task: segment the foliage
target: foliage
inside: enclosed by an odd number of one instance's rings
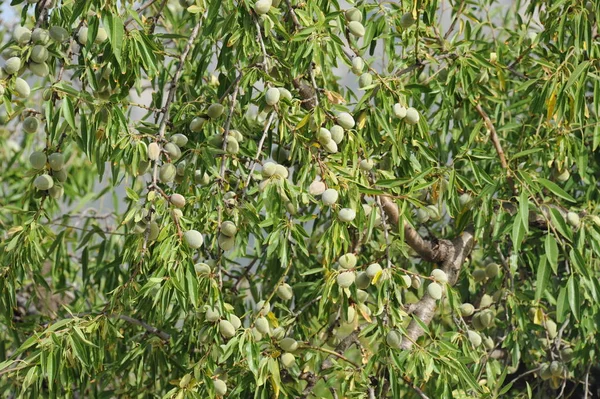
[[[408,0],[385,2],[230,0],[135,1],[12,0],[18,23],[2,27],[2,53],[6,61],[0,76],[2,100],[0,139],[0,390],[12,397],[287,397],[352,398],[399,397],[471,398],[582,397],[597,393],[600,277],[599,143],[600,84],[597,1],[536,0],[499,3],[492,0]]]

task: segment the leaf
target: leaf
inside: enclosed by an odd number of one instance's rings
[[[76,129],[75,120],[74,118],[75,114],[74,106],[70,97],[65,97],[63,100],[61,108],[62,114],[65,119],[69,125],[72,129]]]
[[[555,183],[550,181],[543,178],[538,177],[537,181],[550,191],[561,198],[571,202],[576,202],[576,200],[556,184]]]
[[[540,261],[538,265],[537,276],[536,281],[535,300],[538,301],[540,300],[546,288],[549,279],[550,273],[550,269],[546,260],[546,256],[542,255],[540,258]]]
[[[556,240],[552,234],[548,233],[545,240],[545,249],[548,260],[555,274],[557,273],[558,259],[558,246]]]
[[[569,305],[577,321],[580,319],[580,298],[579,287],[575,280],[574,275],[571,275],[568,281],[567,285],[568,297]]]
[[[103,20],[105,28],[107,32],[109,41],[111,45],[112,51],[119,65],[122,66],[122,53],[124,37],[124,24],[122,20],[118,15],[114,15],[111,13],[105,13],[103,16]]]

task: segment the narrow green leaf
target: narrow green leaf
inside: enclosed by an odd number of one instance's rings
[[[543,178],[538,178],[537,181],[550,191],[559,197],[571,202],[576,202],[576,200],[556,184],[554,182],[547,180]]]
[[[577,321],[580,319],[580,298],[579,287],[575,280],[574,275],[571,275],[568,281],[567,285],[568,297],[569,305]]]
[[[103,14],[103,20],[105,28],[107,31],[109,41],[111,45],[112,51],[119,65],[122,66],[122,53],[124,37],[124,25],[122,19],[118,15],[114,15],[110,13]]]
[[[546,288],[549,279],[550,273],[550,269],[545,255],[541,255],[538,266],[536,282],[535,300],[538,301],[540,300]]]
[[[545,249],[547,257],[549,262],[552,267],[552,269],[555,274],[557,273],[558,259],[558,246],[556,241],[554,237],[551,233],[547,233],[545,241]]]

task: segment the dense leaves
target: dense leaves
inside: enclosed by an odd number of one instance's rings
[[[122,1],[14,0],[0,32],[3,62],[0,78],[0,390],[12,397],[301,397],[338,398],[410,397],[461,398],[590,397],[600,394],[597,365],[600,288],[600,208],[598,159],[600,98],[598,1],[534,0],[513,2],[413,0],[374,2],[240,0]]]

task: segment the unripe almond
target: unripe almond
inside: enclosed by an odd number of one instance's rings
[[[331,188],[324,191],[321,198],[324,205],[326,206],[330,206],[336,203],[338,199],[339,195],[337,191],[334,189],[332,189]]]
[[[486,271],[483,269],[477,269],[473,271],[472,274],[473,277],[476,282],[480,282],[484,281],[487,277]]]
[[[31,30],[22,26],[17,26],[13,32],[13,37],[16,42],[21,45],[25,45],[26,44],[30,41],[32,34]]]
[[[236,335],[235,334],[235,329],[233,325],[227,320],[220,320],[219,325],[219,331],[221,335],[225,338],[231,338]]]
[[[224,110],[224,106],[218,103],[214,103],[209,106],[207,110],[207,114],[211,119],[215,119],[219,117],[223,114]]]
[[[269,324],[267,319],[266,318],[261,316],[256,319],[255,324],[256,329],[262,334],[268,334],[270,330]]]
[[[355,283],[358,289],[367,289],[369,286],[371,282],[371,278],[364,272],[360,272],[356,277],[356,279]]]
[[[369,171],[373,169],[374,164],[373,160],[369,159],[362,159],[359,165],[360,170]]]
[[[442,286],[435,282],[428,285],[427,289],[428,293],[433,299],[438,300],[442,298],[443,291]]]
[[[53,171],[57,171],[63,169],[65,163],[64,156],[62,153],[53,153],[48,156],[48,162],[50,166]]]
[[[42,45],[36,45],[32,48],[31,52],[30,59],[35,62],[37,63],[41,63],[45,62],[48,58],[49,54],[47,49]]]
[[[309,193],[312,195],[319,195],[323,194],[326,190],[326,186],[325,185],[322,181],[316,180],[310,184],[309,189]]]
[[[35,75],[40,77],[44,77],[48,76],[49,72],[49,68],[47,64],[45,63],[39,63],[31,62],[28,66],[29,70]],[[44,100],[47,101],[51,99],[46,96],[44,96]],[[51,89],[49,92],[51,96]],[[44,94],[46,94],[46,91],[44,91]]]
[[[287,337],[289,338],[283,338],[279,343],[279,345],[284,351],[289,352],[294,352],[298,349],[298,345],[297,341],[292,338]]]
[[[362,15],[361,11],[356,8],[353,7],[345,11],[345,17],[347,21],[356,21],[361,22],[362,20]]]
[[[406,12],[408,13],[403,14],[400,19],[400,26],[405,29],[409,28],[411,26],[415,23],[415,20],[411,12]]]
[[[337,125],[333,125],[330,130],[331,138],[336,144],[340,144],[344,137],[344,130],[341,126]]]
[[[353,209],[347,208],[342,208],[338,213],[338,217],[340,221],[345,222],[351,222],[356,217],[356,213]]]
[[[176,165],[176,173],[177,177],[181,177],[185,176],[187,164],[186,165],[186,161],[182,161]]]
[[[293,354],[289,353],[284,353],[281,357],[280,361],[284,368],[292,368],[295,363],[295,358]]]
[[[224,251],[227,251],[232,250],[235,244],[235,239],[236,238],[227,236],[221,233],[218,237],[218,243],[220,248]]]
[[[43,174],[39,176],[34,180],[34,185],[39,191],[47,190],[53,187],[54,183],[52,177],[47,174]]]
[[[272,106],[273,106],[279,102],[281,96],[280,91],[276,88],[272,87],[267,90],[265,94],[265,101],[267,105]]]
[[[59,182],[64,183],[67,179],[67,172],[64,167],[63,169],[56,171],[53,172],[53,175],[55,179]]]
[[[414,289],[419,289],[421,285],[421,279],[419,276],[413,275],[411,278],[411,287]]]
[[[441,283],[447,283],[448,281],[448,277],[446,273],[443,270],[439,269],[433,269],[430,275],[438,282]]]
[[[363,37],[365,34],[365,29],[361,22],[357,21],[350,21],[348,24],[348,29],[350,33],[354,36],[358,38]]]
[[[562,183],[563,183],[569,179],[570,177],[570,173],[568,169],[564,169],[564,170],[560,172],[557,176],[557,180]]]
[[[293,97],[291,92],[287,89],[285,88],[280,87],[276,88],[278,89],[280,93],[280,97],[283,99],[287,99],[288,101],[292,101]]]
[[[188,143],[188,139],[185,135],[178,133],[171,136],[170,141],[179,147],[183,147]]]
[[[4,70],[6,74],[11,75],[15,74],[20,70],[21,66],[21,59],[18,57],[10,57],[6,62],[4,66]]]
[[[77,37],[77,41],[78,41],[80,45],[84,46],[87,42],[88,35],[89,29],[86,27],[81,27],[78,32]]]
[[[346,130],[352,129],[355,125],[355,122],[353,118],[350,114],[346,112],[341,112],[343,113],[338,114],[337,119],[336,117],[337,122],[340,126]]]
[[[200,132],[205,124],[206,123],[206,119],[201,117],[196,117],[190,122],[189,129],[193,132]]]
[[[181,156],[181,149],[175,144],[171,142],[168,142],[164,147],[165,152],[169,155],[170,159],[175,161],[179,159]]]
[[[325,128],[320,128],[317,134],[317,140],[320,144],[324,145],[330,141],[332,140],[331,134],[329,130]]]
[[[23,121],[23,129],[26,133],[30,133],[30,134],[34,133],[38,130],[39,126],[39,121],[36,117],[30,116]]]
[[[185,197],[180,194],[176,193],[170,196],[170,201],[175,207],[179,208],[183,208],[185,206],[186,200],[185,202]]]
[[[366,302],[368,300],[369,294],[365,291],[361,289],[358,289],[357,292],[357,302],[362,303]]]
[[[480,323],[483,328],[486,328],[491,325],[492,322],[494,318],[494,313],[491,309],[487,309],[478,313],[479,315],[479,319]]]
[[[38,44],[45,45],[47,44],[50,38],[49,32],[46,30],[42,28],[35,28],[32,33],[31,39],[34,44]]]
[[[459,307],[460,311],[462,317],[466,317],[471,316],[474,312],[474,307],[472,304],[468,303],[464,303]]]
[[[371,74],[367,72],[368,73],[363,73],[359,78],[359,88],[363,89],[364,88],[371,85],[373,80],[372,76]]]
[[[347,269],[351,269],[355,267],[356,266],[357,260],[356,256],[352,253],[347,253],[339,257],[338,262],[342,268]]]
[[[387,345],[391,347],[391,348],[398,349],[401,347],[402,340],[402,336],[401,335],[398,331],[394,330],[390,330],[387,334],[386,337],[386,341]]]
[[[276,328],[271,330],[271,336],[277,341],[279,341],[283,339],[285,335],[285,329],[282,327],[276,327]]]
[[[351,286],[354,282],[356,277],[355,273],[352,271],[344,271],[346,272],[339,273],[337,277],[337,283],[339,287],[343,288],[347,288]]]
[[[39,151],[35,151],[30,155],[29,159],[31,166],[35,169],[42,169],[46,166],[47,158],[46,154],[43,152]]]
[[[16,78],[15,81],[15,87],[14,85],[15,92],[19,97],[23,97],[24,98],[29,97],[30,93],[30,87],[28,83],[24,80],[21,78]]]
[[[263,177],[272,177],[276,170],[276,165],[274,162],[268,161],[263,164],[262,168],[261,173]]]
[[[374,264],[369,265],[366,270],[366,275],[370,278],[372,279],[376,277],[381,271],[382,273],[382,268],[380,264],[376,263],[372,263]]]
[[[261,316],[265,316],[269,313],[271,308],[269,303],[267,302],[266,304],[264,300],[260,300],[256,305],[257,310],[258,312]]]
[[[173,164],[169,163],[165,163],[160,167],[159,172],[159,178],[162,183],[168,183],[173,181],[176,175],[176,168]]]
[[[160,228],[158,224],[154,220],[149,223],[148,229],[149,227],[148,240],[151,241],[155,241],[158,237],[160,232]]]
[[[428,211],[426,209],[420,208],[416,210],[416,218],[419,223],[425,223],[429,220],[430,216]]]
[[[479,333],[470,330],[468,331],[467,332],[468,338],[471,343],[474,347],[478,347],[482,343],[482,339]]]
[[[228,221],[224,221],[221,225],[221,229],[220,229],[222,234],[229,237],[233,237],[236,235],[237,231],[237,227],[234,222]]]
[[[229,135],[228,134],[227,139],[226,152],[230,154],[238,154],[240,149],[238,141],[233,136]]]
[[[352,61],[352,72],[356,74],[361,74],[364,69],[364,62],[362,58],[360,57],[355,57]]]
[[[338,147],[335,141],[334,140],[330,140],[324,144],[323,145],[324,149],[329,153],[334,154],[338,152]]]
[[[557,326],[555,322],[553,320],[549,319],[545,321],[545,326],[548,333],[548,336],[552,339],[556,338],[557,334]]]
[[[277,294],[281,299],[286,301],[292,299],[293,295],[293,291],[291,286],[289,284],[285,283],[284,283],[277,288]]]
[[[407,108],[406,113],[405,120],[407,124],[413,125],[417,124],[419,122],[420,116],[418,112],[415,108],[411,107]]]
[[[254,11],[259,15],[264,15],[268,13],[272,5],[272,1],[270,0],[257,0],[254,6]]]
[[[459,203],[461,207],[464,207],[470,203],[472,199],[470,195],[468,193],[464,193],[460,195],[459,199]]]
[[[210,307],[206,309],[205,315],[205,319],[209,322],[215,322],[219,320],[220,316],[220,314],[217,309],[211,308]]]
[[[405,287],[410,288],[411,286],[412,281],[411,276],[404,274],[406,275],[402,275],[401,277],[404,283]]]
[[[204,263],[198,263],[194,265],[194,267],[195,271],[198,276],[205,277],[209,276],[211,272],[211,268],[208,264]]]
[[[285,179],[289,176],[289,172],[287,168],[285,166],[278,164],[275,166],[274,176],[281,177],[279,178]]]
[[[200,185],[207,185],[210,181],[210,176],[205,172],[200,171],[202,170],[196,170],[194,174],[194,180],[195,184]]]
[[[490,337],[488,336],[483,339],[483,343],[485,347],[487,350],[491,350],[494,349],[495,345],[494,340]]]
[[[492,296],[491,296],[488,294],[484,294],[481,299],[480,301],[479,308],[481,309],[490,307],[493,303],[494,302]]]
[[[395,103],[393,107],[393,112],[395,116],[399,119],[403,119],[405,118],[407,113],[407,109],[399,103]]]
[[[487,277],[491,279],[496,277],[499,273],[499,265],[493,262],[487,265],[485,269],[486,275]]]
[[[95,44],[100,44],[107,40],[108,39],[108,35],[106,30],[103,28],[98,28],[97,35],[94,41]]]
[[[234,314],[230,314],[228,317],[228,319],[231,324],[235,330],[238,330],[241,326],[242,324],[240,319]]]
[[[62,43],[66,41],[69,37],[69,34],[66,29],[63,28],[59,26],[52,26],[49,30],[49,34],[52,40],[53,40],[58,43]]]
[[[227,386],[225,382],[219,379],[215,379],[214,381],[213,379],[213,386],[217,395],[222,396],[224,396],[227,392]]]
[[[154,161],[158,160],[160,156],[161,151],[160,147],[157,142],[153,142],[148,145],[147,153],[148,157],[149,160]]]
[[[551,378],[552,376],[552,374],[550,370],[550,365],[546,363],[540,367],[540,369],[539,373],[542,380],[547,380]]]
[[[183,376],[179,383],[180,388],[184,388],[187,387],[190,382],[192,377],[191,374],[187,374]]]
[[[184,242],[192,249],[196,249],[201,247],[203,243],[203,235],[199,232],[195,230],[187,230],[183,235]]]
[[[567,215],[567,222],[572,226],[576,228],[578,228],[580,224],[580,218],[578,214],[574,212],[568,212]]]

